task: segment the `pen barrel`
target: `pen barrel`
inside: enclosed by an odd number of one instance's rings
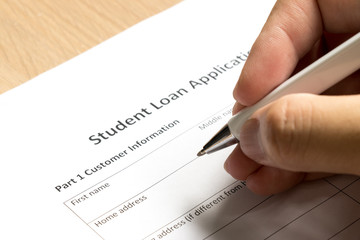
[[[360,68],[360,33],[357,34],[330,52],[284,82],[276,88],[265,97],[255,104],[242,110],[231,118],[228,123],[229,128],[233,136],[239,140],[239,135],[241,127],[252,114],[258,109],[286,95],[296,93],[308,93],[319,94],[351,74]]]

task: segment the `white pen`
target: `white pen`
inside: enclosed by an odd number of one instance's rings
[[[284,82],[262,99],[252,106],[244,108],[230,119],[226,125],[209,141],[197,155],[200,156],[214,152],[239,142],[239,135],[241,127],[252,114],[258,109],[283,96],[294,93],[308,93],[319,94],[351,74],[360,68],[360,33],[357,34],[328,53],[313,63]]]

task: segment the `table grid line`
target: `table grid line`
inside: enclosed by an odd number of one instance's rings
[[[329,238],[328,240],[331,240],[332,239],[338,235],[342,232],[344,231],[351,226],[360,220],[360,217],[354,221],[339,231]]]
[[[325,181],[337,189],[338,189],[338,191],[326,199],[302,214],[298,216],[288,223],[266,237],[262,240],[266,240],[270,238],[292,223],[299,219],[310,212],[323,204],[337,195],[341,193],[345,194],[347,196],[353,200],[360,204],[359,201],[356,200],[344,192],[336,186],[328,181],[329,180],[324,179],[324,181]],[[205,238],[203,240],[207,239],[221,230],[230,225],[244,215],[243,213],[242,215],[238,217],[209,235]],[[360,220],[360,216],[359,218],[335,234],[333,237],[335,236]],[[349,183],[351,184],[346,185],[343,189],[345,189],[360,179],[360,178],[359,178]],[[259,206],[269,199],[266,199],[259,204],[256,206]]]
[[[178,217],[177,217],[171,221],[167,223],[150,234],[143,238],[143,240],[147,238],[163,228],[175,221],[183,217],[187,214],[194,210],[196,208],[201,205],[205,202],[212,198],[218,194],[223,191],[227,188],[239,182],[242,182],[239,180],[237,180],[227,186],[223,188],[219,191],[209,197],[193,207]]]
[[[290,221],[286,224],[282,226],[282,227],[275,231],[271,234],[265,238],[263,239],[266,240],[273,236],[277,233],[291,224],[302,217],[310,212],[323,204],[337,195],[342,191],[338,191],[324,200],[314,206],[308,210],[296,217],[292,220]]]
[[[204,238],[203,239],[203,240],[207,239],[223,229],[230,225],[240,218],[254,209],[262,204],[274,196],[272,195],[268,197],[263,200],[259,203],[254,206],[243,213],[226,224],[219,228],[215,231],[209,235]]]

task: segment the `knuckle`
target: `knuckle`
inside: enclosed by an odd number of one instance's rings
[[[265,150],[272,161],[276,166],[280,166],[289,170],[295,170],[299,160],[304,158],[311,133],[311,110],[312,112],[311,102],[299,95],[289,95],[280,99],[270,106],[265,119],[266,119],[265,128],[266,143]]]

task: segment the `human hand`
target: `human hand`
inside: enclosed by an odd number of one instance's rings
[[[357,72],[330,89],[326,93],[339,96],[319,96],[307,94],[296,94],[286,96],[268,105],[254,113],[244,125],[240,134],[240,143],[225,162],[225,169],[235,178],[247,181],[248,188],[257,193],[266,195],[281,192],[305,180],[310,180],[336,173],[343,173],[360,175],[360,94],[360,76]],[[237,102],[234,108],[235,112],[258,101],[279,84],[290,77],[292,73],[297,71],[333,48],[344,40],[360,30],[360,2],[356,0],[310,0],[306,1],[286,0],[280,0],[276,4],[263,29],[253,46],[238,82],[234,90],[234,96]]]

